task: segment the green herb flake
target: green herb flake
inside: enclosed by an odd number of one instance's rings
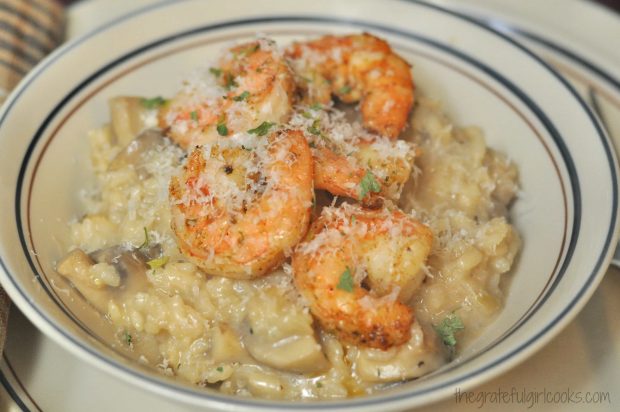
[[[133,342],[133,339],[131,335],[128,331],[124,331],[123,338],[123,339],[126,343],[128,346],[132,346]]]
[[[455,335],[458,331],[464,329],[464,325],[461,319],[454,313],[452,313],[442,320],[442,322],[438,325],[434,326],[435,330],[441,339],[444,344],[449,347],[453,350],[457,342]]]
[[[223,372],[223,367],[221,366],[219,366],[215,369],[219,372]]]
[[[352,224],[355,224],[356,222],[356,216],[352,216],[351,221]]]
[[[320,121],[317,119],[316,121],[315,119],[311,126],[308,126],[307,131],[312,134],[315,135],[321,135],[320,125]]]
[[[368,193],[372,192],[373,193],[380,193],[381,187],[379,183],[372,172],[368,170],[362,179],[359,186],[360,188],[359,200],[364,199]]]
[[[161,256],[163,257],[153,259],[148,261],[147,264],[152,270],[163,267],[167,262],[168,262],[169,258],[168,256]]]
[[[232,98],[234,101],[238,102],[246,100],[250,95],[251,94],[247,91],[244,91],[239,95]]]
[[[252,46],[245,50],[245,52],[246,56],[254,53],[260,49],[260,45],[261,44],[257,43],[256,44]]]
[[[345,271],[341,274],[339,281],[339,282],[336,287],[347,292],[352,292],[353,290],[354,283],[350,268],[347,266]]]
[[[150,242],[148,231],[146,227],[143,228],[144,232],[144,239],[143,243],[139,246],[139,249],[141,249],[145,248],[149,246]]]
[[[220,124],[217,124],[216,129],[219,135],[222,136],[227,136],[228,134],[228,130],[226,124],[222,123],[218,123]]]
[[[248,133],[253,134],[255,134],[259,136],[263,136],[267,134],[269,130],[274,124],[275,123],[268,122],[266,121],[262,123],[257,127],[253,129],[248,130]]]
[[[156,109],[165,104],[166,100],[160,96],[156,96],[158,97],[148,98],[141,98],[140,101],[143,107],[150,110]]]
[[[312,119],[312,115],[309,112],[305,111],[301,113],[304,118],[308,119]]]
[[[209,67],[209,72],[215,76],[217,77],[221,76],[222,72],[222,70],[218,68],[212,67],[210,69]]]
[[[339,94],[347,94],[351,92],[352,90],[352,88],[350,86],[346,85],[339,89]]]
[[[191,120],[196,121],[198,121],[198,113],[196,111],[192,111],[190,114],[190,116]]]
[[[231,73],[227,73],[225,77],[225,88],[228,90],[232,89],[233,87],[237,87],[238,85],[235,80],[234,77]]]
[[[260,45],[261,44],[257,43],[256,44],[250,45],[246,47],[232,52],[237,56],[242,56],[240,55],[248,56],[254,53],[260,49]]]
[[[316,111],[321,110],[323,109],[323,105],[320,103],[313,103],[310,107],[310,109]]]
[[[316,387],[318,388],[322,388],[323,386],[323,384],[319,381],[320,382],[316,382]]]

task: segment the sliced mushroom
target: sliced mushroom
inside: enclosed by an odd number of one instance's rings
[[[109,100],[109,105],[111,116],[111,126],[119,145],[126,145],[145,129],[149,127],[154,127],[157,123],[156,117],[157,109],[144,104],[145,100],[141,97],[123,96],[117,96]]]
[[[74,286],[86,299],[90,303],[101,313],[105,313],[109,297],[109,293],[106,289],[95,283],[90,275],[90,269],[97,263],[81,249],[74,249],[65,256],[57,265],[57,272],[68,279]]]
[[[143,156],[146,152],[165,145],[165,138],[159,129],[147,129],[142,132],[134,139],[127,144],[124,149],[119,152],[109,165],[108,170],[112,171],[117,170],[128,165],[133,165],[138,173],[140,179],[148,178],[148,173],[145,168]]]
[[[233,362],[246,361],[249,357],[241,344],[237,335],[229,328],[225,325],[218,325],[213,332],[211,354],[214,362],[218,363],[227,362]]]
[[[352,348],[353,368],[356,374],[364,381],[376,383],[385,382],[393,382],[416,378],[435,370],[445,362],[444,356],[438,348],[436,338],[431,330],[424,330],[417,321],[411,327],[412,338],[405,344],[397,347],[393,347],[385,351],[371,348]]]
[[[108,301],[119,294],[134,293],[146,290],[148,286],[146,276],[147,262],[161,256],[162,251],[160,245],[155,245],[148,248],[130,249],[120,246],[111,247],[93,252],[89,255],[80,249],[74,249],[57,264],[57,272],[66,277],[85,298],[101,313],[106,313]],[[102,279],[98,274],[108,272],[111,270],[119,277],[118,282]]]
[[[310,314],[294,304],[275,288],[271,288],[256,296],[248,303],[248,312],[244,334],[244,344],[249,353],[258,361],[268,366],[282,370],[300,373],[314,373],[326,370],[329,366],[320,346],[315,337]]]

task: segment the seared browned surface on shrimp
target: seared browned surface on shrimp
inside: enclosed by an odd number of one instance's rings
[[[369,207],[376,207],[382,205],[384,199],[398,201],[404,186],[412,174],[414,159],[418,151],[414,144],[398,139],[394,140],[369,132],[357,121],[352,121],[347,118],[350,114],[331,106],[316,105],[296,105],[289,125],[302,129],[311,147],[314,160],[314,183],[315,189],[325,190],[334,195],[352,198]]]
[[[347,159],[346,156],[340,155],[325,147],[321,147],[314,150],[314,183],[316,189],[327,190],[333,195],[359,199],[360,188],[360,183],[366,173],[365,169],[353,166]],[[373,203],[376,193],[369,191],[361,201]]]
[[[295,86],[292,71],[272,40],[261,39],[239,45],[227,51],[220,60],[218,68],[213,66],[185,84],[183,90],[162,108],[159,114],[159,126],[167,130],[171,139],[184,148],[216,141],[217,139],[254,128],[265,122],[285,122],[290,115]]]
[[[282,263],[286,252],[292,249],[304,236],[308,228],[313,197],[312,178],[312,158],[309,147],[300,131],[279,131],[261,139],[254,138],[238,142],[229,138],[217,145],[196,148],[190,154],[182,176],[173,178],[169,189],[172,206],[172,226],[177,238],[180,249],[189,259],[209,274],[240,278],[254,278],[265,274]]]
[[[403,344],[410,339],[410,327],[414,319],[411,308],[401,302],[409,299],[422,282],[424,275],[423,266],[432,244],[432,235],[429,228],[404,213],[397,211],[364,209],[356,205],[343,204],[339,207],[325,208],[320,216],[313,224],[306,239],[297,247],[292,260],[293,270],[298,291],[310,302],[311,312],[326,330],[333,332],[341,339],[350,343],[368,347],[384,349]]]
[[[310,103],[328,103],[333,94],[346,104],[360,101],[360,109],[365,127],[375,132],[393,139],[397,137],[405,127],[414,101],[414,85],[410,65],[393,51],[387,42],[368,33],[343,36],[328,35],[313,41],[295,43],[287,49],[286,54],[291,60],[306,100]]]
[[[373,208],[381,205],[384,198],[396,201],[399,199],[403,187],[411,175],[414,151],[407,155],[408,159],[403,158],[382,156],[377,153],[371,142],[358,143],[357,151],[349,156],[337,153],[325,147],[313,148],[314,164],[314,184],[316,189],[326,190],[334,195],[348,197],[360,201],[363,205]],[[383,178],[376,175],[372,170],[382,172]]]

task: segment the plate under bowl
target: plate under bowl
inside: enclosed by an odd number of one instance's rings
[[[529,356],[559,331],[578,312],[600,281],[616,242],[618,195],[617,163],[609,141],[590,111],[563,79],[526,49],[491,29],[454,12],[420,1],[354,1],[273,2],[184,0],[153,5],[114,22],[61,48],[35,69],[13,93],[0,116],[0,200],[5,210],[0,220],[0,279],[15,303],[33,323],[68,350],[107,371],[155,393],[190,404],[217,409],[342,410],[400,409],[427,403],[477,385]],[[510,214],[524,241],[506,298],[505,308],[491,326],[453,362],[425,378],[399,385],[377,395],[340,401],[295,403],[234,398],[174,382],[124,358],[107,345],[88,326],[87,320],[77,318],[54,285],[54,264],[62,255],[67,222],[79,214],[76,191],[90,178],[86,131],[107,121],[107,99],[116,95],[172,95],[181,77],[229,44],[264,33],[282,43],[303,37],[365,31],[387,38],[398,52],[412,62],[417,90],[442,101],[446,111],[458,125],[480,125],[490,146],[504,152],[519,166],[522,190]]]

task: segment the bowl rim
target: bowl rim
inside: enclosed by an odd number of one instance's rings
[[[420,0],[398,0],[402,3],[416,3],[451,15],[478,26],[499,37],[526,53],[551,73],[574,97],[588,116],[601,142],[611,168],[611,175],[613,186],[613,204],[611,222],[605,240],[605,246],[598,256],[595,264],[579,291],[560,313],[545,328],[534,334],[517,348],[492,362],[485,364],[468,374],[453,381],[445,382],[421,392],[398,394],[385,398],[365,398],[359,403],[349,399],[341,402],[327,401],[314,402],[310,404],[296,404],[301,409],[313,409],[329,407],[342,410],[350,407],[375,405],[379,403],[393,403],[417,397],[434,394],[436,399],[445,396],[440,393],[451,389],[461,381],[464,388],[488,379],[502,372],[501,364],[512,366],[532,354],[560,331],[562,327],[570,321],[583,306],[594,291],[596,285],[602,278],[603,270],[610,261],[612,252],[618,236],[618,167],[616,158],[608,137],[590,109],[567,81],[557,73],[554,69],[516,41],[475,19],[459,12]],[[285,408],[290,407],[290,403],[282,402],[265,402],[255,399],[248,401],[239,398],[221,397],[210,394],[199,394],[192,390],[186,390],[181,386],[171,385],[166,382],[149,378],[104,357],[97,352],[75,340],[68,335],[32,303],[18,285],[0,257],[0,265],[4,272],[0,274],[12,297],[18,297],[15,301],[19,307],[37,327],[68,349],[76,349],[81,357],[113,373],[130,379],[140,385],[151,386],[153,391],[164,391],[179,395],[179,391],[183,392],[184,399],[198,398],[190,403],[204,404],[209,401],[221,408],[223,402],[243,407],[258,407]],[[46,59],[22,81],[9,98],[0,115],[0,126],[21,94],[47,67],[68,52],[102,31],[106,31],[123,22],[161,7],[170,6],[176,2],[165,1],[150,5],[118,18],[86,35],[69,42]],[[332,23],[342,23],[377,29],[411,38],[411,34],[363,20],[334,18],[326,20]],[[126,58],[137,50],[122,55],[120,59]],[[569,263],[571,259],[564,259],[563,268]],[[201,29],[218,23],[201,25]],[[31,143],[30,151],[36,141],[36,137]],[[46,128],[44,123],[37,134]],[[53,110],[48,117],[53,118],[55,114]],[[302,20],[315,21],[305,16]],[[182,35],[188,31],[182,31],[175,35]],[[21,214],[16,204],[16,214]],[[463,53],[461,57],[469,57]],[[71,99],[69,93],[66,99]],[[162,388],[163,384],[169,388]]]

